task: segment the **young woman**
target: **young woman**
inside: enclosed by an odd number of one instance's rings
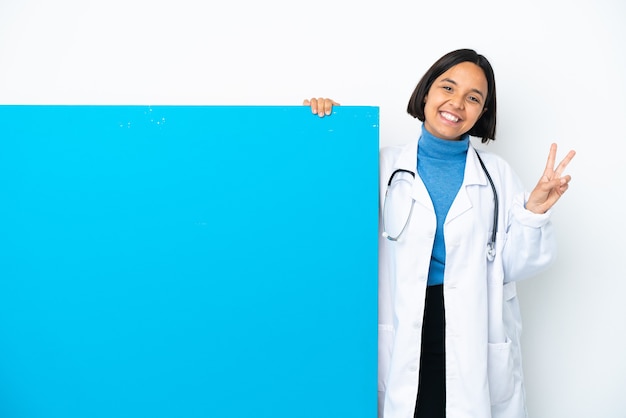
[[[379,331],[379,417],[517,418],[526,417],[520,343],[521,321],[514,282],[536,274],[550,264],[555,254],[555,243],[549,210],[566,191],[571,177],[562,173],[575,154],[573,150],[555,167],[557,146],[552,144],[544,172],[532,192],[527,193],[516,175],[504,160],[491,153],[475,150],[469,137],[479,137],[484,144],[496,138],[496,90],[493,70],[487,58],[468,48],[449,52],[435,62],[418,83],[409,101],[407,112],[422,122],[421,136],[405,145],[382,148],[380,154]],[[330,115],[337,102],[321,98],[303,101],[318,116]]]

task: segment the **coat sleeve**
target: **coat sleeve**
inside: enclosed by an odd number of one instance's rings
[[[554,233],[554,228],[550,220],[552,211],[541,214],[536,214],[524,208],[529,193],[524,190],[517,175],[506,164],[505,183],[505,190],[503,194],[506,198],[505,204],[506,212],[505,244],[503,251],[504,281],[509,282],[521,280],[536,275],[547,268],[554,260],[556,256],[556,241]]]

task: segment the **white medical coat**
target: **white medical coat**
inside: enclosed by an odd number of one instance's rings
[[[495,259],[489,262],[486,257],[487,245],[492,231],[494,207],[493,193],[471,143],[467,155],[463,184],[451,206],[444,224],[446,259],[444,279],[446,380],[446,418],[526,418],[520,343],[521,322],[515,281],[534,275],[550,264],[555,254],[555,243],[549,212],[540,216],[524,209],[526,194],[520,181],[507,163],[495,154],[479,151],[495,185],[499,200],[498,228]],[[402,147],[394,146],[380,149],[380,207],[382,211],[385,193],[390,176],[397,168],[415,172],[415,181],[407,173],[399,173],[411,181],[393,190],[387,202],[386,230],[392,235],[401,230],[406,219],[407,205],[411,197],[416,201],[407,228],[396,243],[381,236],[379,246],[379,418],[413,418],[418,387],[421,339],[426,285],[436,226],[436,216],[432,202],[425,186],[417,173],[417,140]]]

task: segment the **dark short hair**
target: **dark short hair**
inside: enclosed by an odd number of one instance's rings
[[[424,100],[434,81],[442,74],[455,65],[465,62],[470,62],[479,66],[484,71],[488,86],[488,90],[484,105],[485,111],[470,130],[467,132],[469,135],[482,138],[482,142],[486,144],[490,140],[495,140],[496,120],[496,90],[494,73],[491,65],[487,59],[483,56],[470,49],[460,49],[448,53],[435,62],[423,76],[417,85],[411,96],[407,109],[408,113],[422,122],[425,120],[424,110],[425,106]]]

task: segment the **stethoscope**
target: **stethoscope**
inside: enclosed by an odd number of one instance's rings
[[[393,181],[396,174],[403,173],[408,173],[414,181],[415,177],[415,172],[405,169],[396,169],[391,175],[388,182],[383,204],[382,219],[383,237],[391,241],[397,241],[404,232],[407,227],[412,215],[415,199],[411,199],[411,204],[407,218],[402,228],[398,234],[394,236],[391,235],[387,232],[385,219],[387,215],[387,199],[391,189],[393,188]],[[487,246],[487,258],[489,261],[493,261],[496,253],[495,246],[498,223],[498,197],[494,183],[486,167],[477,151],[475,151],[481,166],[490,184],[494,197],[494,208],[493,227],[491,236]],[[405,178],[400,178],[395,184],[402,182],[412,183]]]

